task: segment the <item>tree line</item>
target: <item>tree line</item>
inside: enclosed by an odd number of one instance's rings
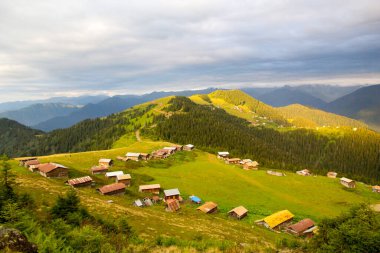
[[[223,110],[210,106],[194,104],[190,99],[183,97],[176,97],[171,102],[167,110],[175,112],[181,111],[186,113],[174,113],[171,117],[167,118],[161,115],[156,116],[154,120],[155,127],[145,129],[142,133],[148,135],[152,138],[158,138],[178,143],[191,143],[207,151],[214,152],[225,150],[229,151],[232,156],[257,160],[262,166],[278,169],[284,169],[294,171],[307,168],[318,174],[324,174],[331,170],[345,176],[371,183],[378,183],[380,179],[380,134],[364,129],[354,131],[350,128],[340,128],[338,134],[324,134],[313,130],[303,129],[284,131],[279,131],[270,128],[249,126],[247,121],[230,115]]]

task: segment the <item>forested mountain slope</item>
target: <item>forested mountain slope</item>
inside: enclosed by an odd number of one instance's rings
[[[302,129],[281,131],[272,128],[260,127],[253,127],[243,119],[232,116],[223,110],[211,106],[199,105],[186,98],[174,98],[168,111],[182,113],[174,113],[169,117],[157,116],[155,120],[155,127],[145,129],[144,133],[152,137],[157,137],[177,143],[192,143],[203,149],[213,152],[227,150],[234,156],[243,157],[251,157],[260,161],[264,166],[295,171],[304,168],[309,168],[320,173],[325,173],[330,170],[334,170],[347,176],[367,181],[374,182],[380,179],[380,162],[379,158],[380,150],[380,135],[366,129],[359,129],[355,132],[350,128],[330,129],[326,131],[319,131]]]
[[[29,146],[29,143],[36,140],[36,136],[42,134],[42,132],[37,130],[32,129],[21,124],[15,121],[4,118],[0,118],[0,154],[11,154],[14,156],[22,155],[26,153],[25,146]]]
[[[146,103],[107,117],[83,121],[67,129],[58,130],[35,137],[29,137],[29,141],[14,151],[1,149],[0,153],[7,152],[10,156],[31,155],[37,155],[107,149],[114,147],[115,143],[122,145],[121,139],[133,135],[136,130],[152,139],[161,139],[183,144],[192,143],[204,150],[214,152],[227,149],[232,155],[242,157],[249,157],[257,160],[266,167],[277,169],[295,170],[309,168],[316,172],[324,174],[328,171],[333,170],[350,177],[368,182],[374,182],[380,179],[379,161],[380,145],[380,135],[365,128],[354,129],[349,127],[314,129],[295,128],[275,109],[258,101],[239,91],[221,91],[205,95],[192,97],[198,104],[185,97],[165,98]],[[257,118],[264,121],[261,125],[253,124]]]
[[[374,85],[361,88],[328,104],[324,109],[331,112],[364,121],[365,122],[372,127],[380,131],[380,85]]]

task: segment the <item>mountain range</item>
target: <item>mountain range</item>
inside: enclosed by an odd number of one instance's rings
[[[6,118],[18,121],[20,123],[27,126],[33,126],[40,123],[55,117],[68,115],[80,109],[82,107],[78,105],[67,104],[61,103],[47,103],[41,104],[33,104],[24,108],[12,111],[7,111],[0,114],[0,118]]]
[[[22,103],[32,103],[28,107],[0,113],[0,117],[10,118],[29,126],[45,131],[51,131],[56,129],[69,127],[83,120],[107,116],[113,113],[119,112],[131,107],[145,102],[164,97],[174,95],[179,95],[188,96],[199,93],[206,94],[217,89],[211,88],[201,90],[196,90],[169,92],[157,92],[141,95],[120,95],[111,97],[101,96],[94,96],[71,98],[52,98],[37,105],[30,101],[7,103],[0,103],[0,108],[18,108]],[[376,100],[378,95],[376,91],[380,85],[368,86],[351,86],[347,87],[327,85],[304,85],[300,86],[267,87],[263,88],[242,88],[241,90],[264,103],[274,107],[282,107],[294,104],[299,104],[307,107],[311,107],[360,120],[368,124],[372,129],[379,130],[380,124],[379,107]],[[62,110],[58,110],[57,105],[53,106],[47,101],[55,101],[59,101],[52,104],[59,104],[63,106]],[[71,104],[72,106],[65,106],[61,104]],[[63,101],[67,103],[58,102]]]

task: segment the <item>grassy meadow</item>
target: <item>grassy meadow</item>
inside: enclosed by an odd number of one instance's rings
[[[287,209],[292,212],[297,220],[309,217],[318,222],[325,217],[333,217],[357,203],[366,202],[373,204],[380,203],[380,194],[372,193],[369,186],[359,183],[356,189],[347,189],[340,185],[339,180],[321,176],[303,177],[286,171],[286,177],[267,176],[265,167],[255,171],[247,171],[236,165],[227,165],[214,155],[198,150],[191,152],[182,151],[164,160],[154,160],[139,162],[130,161],[126,162],[116,161],[116,156],[121,156],[128,152],[149,152],[172,144],[165,142],[156,142],[147,140],[133,141],[135,137],[130,134],[120,140],[118,146],[126,146],[109,150],[51,155],[38,158],[43,162],[57,162],[69,167],[69,178],[89,175],[89,170],[101,158],[111,158],[115,160],[115,164],[110,171],[121,170],[132,175],[132,185],[127,190],[125,196],[100,196],[94,188],[77,189],[82,202],[91,212],[107,219],[116,219],[124,215],[140,237],[148,241],[155,240],[160,236],[182,240],[185,246],[197,239],[199,244],[210,245],[225,243],[244,243],[255,246],[259,250],[275,245],[277,241],[292,236],[285,234],[276,234],[254,224],[255,220],[260,219],[276,211]],[[146,208],[132,207],[132,201],[145,196],[138,192],[138,184],[160,183],[163,189],[178,188],[185,200],[191,194],[199,196],[203,201],[213,201],[219,204],[219,214],[209,215],[198,212],[195,205],[186,202],[178,213],[168,213],[164,211],[164,204]],[[65,179],[48,179],[19,166],[16,161],[11,161],[16,174],[19,190],[28,192],[46,208],[54,202],[57,195],[62,194],[71,188],[64,184]],[[226,212],[239,205],[245,206],[249,211],[249,215],[245,220],[238,221],[228,218]],[[114,182],[101,175],[93,175],[98,186]],[[41,216],[47,211],[42,207]],[[106,202],[113,199],[112,204]]]

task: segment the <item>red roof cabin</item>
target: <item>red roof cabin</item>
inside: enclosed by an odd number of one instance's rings
[[[123,195],[125,192],[125,184],[123,183],[113,183],[115,184],[106,185],[97,189],[98,192],[103,195]]]
[[[307,218],[305,219],[304,219],[295,224],[293,224],[287,227],[286,230],[288,232],[294,235],[298,236],[302,236],[307,235],[308,232],[305,233],[305,231],[309,231],[310,230],[315,227],[315,223],[311,219]]]
[[[92,178],[90,176],[87,176],[78,178],[70,179],[65,183],[73,187],[82,187],[91,186],[93,182]]]
[[[39,170],[41,175],[48,178],[52,178],[67,177],[68,175],[68,168],[60,164],[54,163],[45,163],[47,164],[42,164],[39,166]]]
[[[106,174],[104,173],[108,172],[108,167],[100,166],[93,166],[90,170],[93,175],[98,174]]]

